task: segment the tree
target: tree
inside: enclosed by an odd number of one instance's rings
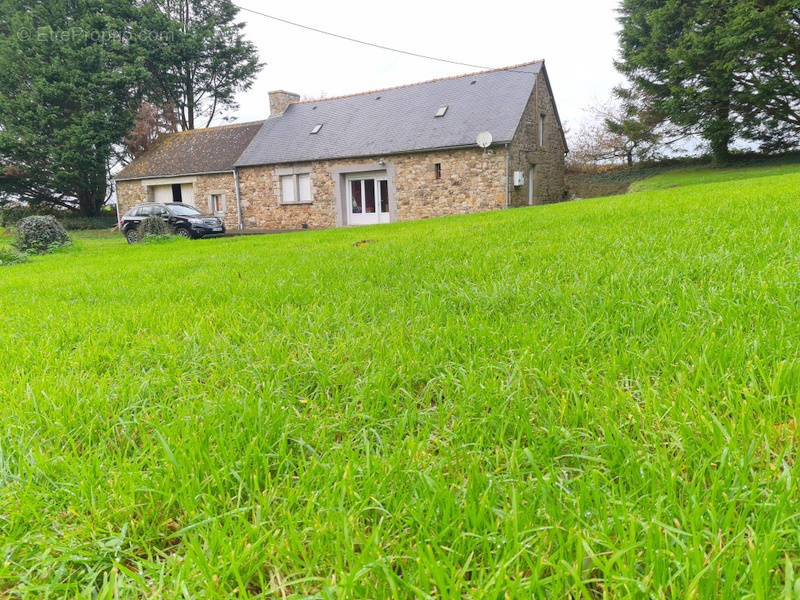
[[[208,127],[217,117],[225,118],[226,112],[238,109],[234,94],[249,89],[262,66],[259,62],[255,46],[244,38],[242,32],[244,25],[235,21],[239,9],[229,0],[140,0],[143,5],[153,7],[171,20],[174,38],[169,45],[156,45],[148,59],[150,70],[153,74],[152,102],[163,106],[172,105],[176,109],[180,129],[193,129],[198,125]]]
[[[633,166],[635,160],[646,160],[654,157],[658,150],[669,141],[664,141],[669,129],[662,114],[656,112],[635,92],[629,89],[617,88],[612,99],[589,110],[592,120],[581,128],[570,144],[571,149],[570,156],[572,160],[581,163],[611,163],[622,160],[629,166]]]
[[[621,58],[616,64],[617,68],[630,79],[634,86],[650,99],[655,110],[666,115],[675,125],[691,128],[708,142],[715,162],[723,163],[728,160],[730,143],[741,130],[740,109],[736,74],[740,64],[738,58],[749,37],[731,25],[731,13],[737,4],[728,0],[623,0],[619,18],[622,28],[619,34]]]
[[[0,0],[0,108],[0,163],[6,176],[0,178],[0,195],[33,204],[44,203],[80,211],[84,215],[96,215],[108,198],[108,167],[115,148],[132,126],[139,91],[148,77],[142,58],[136,6],[125,0]]]
[[[762,149],[769,151],[797,147],[800,143],[800,8],[796,0],[777,0],[755,9],[751,3],[740,4],[735,11],[736,24],[740,29],[751,32],[751,40],[741,55],[741,61],[744,67],[736,76],[746,108],[743,112],[743,128],[747,137],[762,142]]]
[[[621,58],[616,64],[617,68],[630,79],[634,87],[652,99],[652,105],[677,125],[689,128],[709,142],[715,162],[722,163],[728,159],[730,143],[738,136],[761,140],[765,150],[797,145],[800,128],[800,5],[794,0],[623,0],[620,15],[621,30],[619,35]]]
[[[125,141],[126,148],[129,155],[135,158],[146,152],[159,136],[165,133],[172,133],[178,130],[177,116],[172,105],[161,108],[147,101],[142,101],[136,115],[133,128],[128,135]]]

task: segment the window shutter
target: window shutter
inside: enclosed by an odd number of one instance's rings
[[[296,201],[295,197],[294,188],[294,175],[288,175],[280,177],[281,191],[281,197],[283,202],[287,203],[291,203]]]
[[[305,174],[300,174],[297,176],[298,180],[299,202],[311,202],[311,191],[310,174]]]

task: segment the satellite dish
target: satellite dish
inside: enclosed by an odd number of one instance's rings
[[[477,135],[476,141],[477,145],[481,148],[488,148],[491,144],[493,140],[491,133],[487,131],[483,131]]]

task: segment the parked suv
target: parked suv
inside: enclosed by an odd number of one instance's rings
[[[148,203],[134,206],[120,220],[119,227],[129,243],[136,243],[136,232],[141,221],[150,216],[160,216],[176,234],[188,238],[194,238],[220,236],[224,234],[226,230],[222,220],[216,217],[205,215],[192,206],[180,203]]]

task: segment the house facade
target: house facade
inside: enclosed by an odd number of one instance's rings
[[[376,224],[475,212],[560,201],[564,196],[564,162],[567,146],[543,61],[490,71],[335,98],[301,102],[298,96],[284,91],[270,92],[270,117],[264,121],[166,135],[116,177],[120,213],[144,201],[183,201],[223,218],[230,230],[288,230]]]

